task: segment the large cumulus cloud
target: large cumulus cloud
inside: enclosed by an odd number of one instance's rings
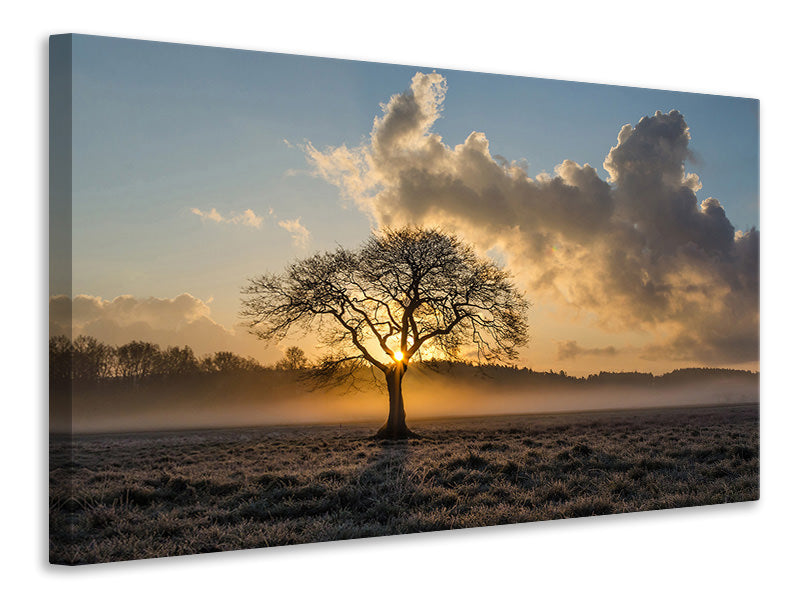
[[[444,224],[458,230],[484,250],[495,248],[504,252],[511,267],[523,278],[534,299],[552,299],[573,314],[592,314],[598,326],[611,331],[647,331],[654,341],[640,351],[643,357],[723,363],[749,362],[758,359],[759,231],[735,231],[719,199],[697,199],[702,186],[699,177],[684,168],[691,158],[689,127],[679,111],[659,112],[642,118],[635,126],[624,124],[603,165],[610,176],[604,180],[591,165],[565,160],[550,173],[531,177],[524,164],[493,157],[486,135],[473,131],[462,144],[450,148],[432,128],[442,111],[447,82],[439,73],[416,74],[408,91],[391,97],[373,123],[370,139],[361,146],[318,149],[310,143],[304,148],[315,174],[338,186],[342,194],[370,214],[378,225]]]

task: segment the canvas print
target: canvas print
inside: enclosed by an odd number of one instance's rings
[[[78,35],[58,35],[50,40],[50,561],[74,565],[757,500],[759,496],[759,104],[752,99]]]

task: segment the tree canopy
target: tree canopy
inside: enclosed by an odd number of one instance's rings
[[[429,350],[438,357],[456,359],[468,347],[482,361],[508,361],[518,357],[518,347],[527,343],[527,301],[514,284],[509,273],[490,260],[478,256],[474,249],[456,236],[437,229],[408,227],[400,229],[386,229],[373,233],[362,246],[354,250],[339,248],[295,261],[280,274],[268,273],[250,280],[243,290],[242,316],[254,334],[267,341],[281,340],[294,329],[317,334],[326,352],[313,371],[321,380],[336,383],[366,365],[385,373],[390,389],[390,405],[392,400],[392,377],[396,379],[396,391],[399,396],[399,381],[414,356]]]
[[[471,347],[480,359],[488,361],[514,360],[518,355],[518,347],[527,343],[526,301],[513,283],[509,274],[493,262],[478,256],[473,249],[455,236],[436,229],[406,228],[383,230],[373,235],[357,250],[340,249],[313,255],[289,265],[283,274],[268,274],[252,279],[243,291],[243,316],[254,333],[263,340],[280,340],[292,329],[321,332],[320,340],[333,351],[327,353],[320,366],[330,367],[352,361],[370,365],[384,372],[396,361],[395,352],[402,352],[404,360],[408,360],[424,348],[432,347],[440,357],[458,358],[465,345]]]

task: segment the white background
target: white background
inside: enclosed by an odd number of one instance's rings
[[[1,345],[4,419],[0,565],[4,597],[115,598],[179,598],[420,596],[467,597],[775,597],[796,594],[798,470],[796,352],[798,328],[797,241],[797,62],[799,57],[795,16],[777,2],[733,3],[552,2],[540,7],[531,2],[453,3],[454,9],[433,1],[253,3],[231,2],[139,2],[13,2],[5,6],[2,63],[2,230],[3,270],[2,317],[8,331]],[[46,427],[47,35],[65,31],[618,84],[755,97],[762,100],[762,499],[755,503],[565,521],[74,568],[47,566]]]

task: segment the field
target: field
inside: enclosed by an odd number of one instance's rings
[[[50,562],[82,564],[491,525],[752,500],[759,498],[759,408],[751,405],[494,417],[408,422],[423,437],[405,442],[372,441],[377,423],[336,426],[271,427],[163,433],[114,434],[75,436],[71,448],[67,438],[52,436],[50,453]]]

